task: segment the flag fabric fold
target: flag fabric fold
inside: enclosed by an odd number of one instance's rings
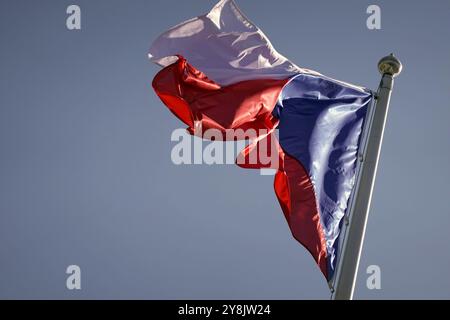
[[[327,280],[331,280],[335,272],[339,251],[339,240],[344,216],[348,214],[348,204],[355,185],[357,157],[360,150],[362,132],[368,107],[373,98],[370,90],[326,77],[317,72],[299,67],[277,52],[262,31],[248,20],[232,0],[222,0],[208,13],[175,26],[164,33],[153,43],[149,52],[149,58],[164,68],[155,76],[152,84],[155,91],[165,105],[186,125],[191,134],[201,134],[209,129],[215,129],[222,134],[223,141],[230,138],[226,135],[227,130],[245,131],[252,128],[259,134],[238,156],[238,165],[244,168],[265,168],[273,166],[256,157],[256,163],[247,161],[264,144],[269,143],[272,158],[276,157],[275,193],[293,235],[311,254]],[[279,140],[274,139],[274,129],[279,129]],[[238,135],[232,139],[246,139]]]

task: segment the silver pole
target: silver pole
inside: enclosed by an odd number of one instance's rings
[[[332,300],[351,300],[353,296],[362,247],[364,238],[372,194],[381,147],[391,94],[395,77],[402,71],[402,63],[392,54],[382,58],[378,64],[378,68],[382,76],[381,82],[378,90],[377,99],[369,132],[367,138],[366,148],[363,155],[359,181],[356,191],[354,204],[342,244],[342,249],[334,286]]]

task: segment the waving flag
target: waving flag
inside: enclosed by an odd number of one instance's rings
[[[272,137],[274,129],[279,128],[279,140],[276,146],[279,162],[274,184],[275,192],[293,236],[310,252],[327,280],[331,280],[334,274],[339,253],[339,238],[344,217],[348,212],[348,204],[354,188],[356,177],[356,165],[362,132],[368,106],[373,98],[370,90],[326,77],[317,72],[299,67],[277,52],[262,31],[249,21],[232,0],[222,0],[207,14],[184,22],[163,33],[152,45],[149,54],[151,60],[164,68],[153,79],[154,90],[166,106],[182,121],[187,125],[190,133],[196,134],[200,126],[203,133],[208,129],[215,129],[223,133],[230,129],[265,129],[268,134],[262,134],[240,154],[244,158],[259,148],[258,144]],[[272,167],[259,161],[252,165],[245,161],[239,165],[248,168]]]

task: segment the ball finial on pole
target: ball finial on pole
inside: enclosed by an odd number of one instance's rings
[[[378,68],[380,72],[382,75],[387,74],[388,74],[394,77],[398,76],[401,73],[402,69],[402,64],[391,52],[391,54],[381,59],[378,64]]]

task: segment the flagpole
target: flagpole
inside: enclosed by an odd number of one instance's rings
[[[395,77],[400,74],[402,67],[401,62],[392,54],[381,59],[378,64],[378,68],[382,76],[381,82],[376,97],[376,103],[375,108],[367,137],[366,147],[363,155],[360,161],[362,161],[359,180],[356,191],[354,205],[351,211],[347,227],[345,231],[342,247],[341,255],[336,276],[332,290],[332,300],[351,300],[353,296],[362,247],[364,238],[372,194],[381,147],[386,120]]]

